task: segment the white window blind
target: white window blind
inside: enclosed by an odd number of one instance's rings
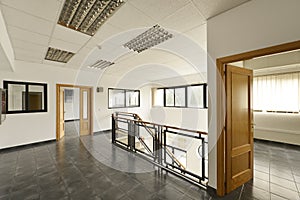
[[[299,111],[300,89],[300,73],[291,73],[287,74],[271,75],[266,76],[254,77],[253,82],[253,109],[256,110],[268,111],[297,112]]]

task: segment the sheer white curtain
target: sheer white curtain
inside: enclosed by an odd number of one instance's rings
[[[272,111],[281,111],[294,112],[298,112],[300,103],[299,104],[300,94],[300,73],[292,73],[288,74],[270,75],[266,76],[254,77],[253,82],[253,110]]]

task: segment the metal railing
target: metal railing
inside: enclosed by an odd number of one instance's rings
[[[117,112],[112,115],[112,142],[117,145],[139,154],[154,164],[183,178],[189,181],[197,184],[206,187],[208,180],[208,160],[207,155],[208,151],[207,144],[207,133],[204,132],[162,125],[144,121],[136,114],[134,113]]]

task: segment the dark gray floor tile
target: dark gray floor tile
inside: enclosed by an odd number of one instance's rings
[[[293,191],[288,189],[275,184],[270,183],[272,184],[270,185],[271,191],[271,193],[275,194],[282,197],[286,197],[287,199],[298,200],[299,198],[299,196],[297,192]]]
[[[241,200],[242,199],[245,197],[250,197],[255,199],[264,200],[270,200],[270,193],[266,191],[256,187],[248,185],[246,185],[243,192],[241,198],[242,196]]]
[[[167,186],[160,190],[157,195],[158,195],[159,198],[164,199],[171,199],[173,200],[178,199],[182,199],[184,195],[185,194],[168,185]]]
[[[14,200],[26,200],[39,199],[40,196],[38,190],[35,188],[25,188],[27,189],[18,190],[20,191],[15,191],[11,193],[11,199]]]
[[[294,180],[297,182],[295,183],[300,183],[300,176],[294,175]]]
[[[265,173],[270,173],[270,170],[269,166],[254,165],[254,170],[255,170]]]
[[[295,183],[294,181],[290,181],[286,179],[281,178],[276,176],[272,176],[271,174],[270,179],[270,181],[271,183],[279,185],[283,187],[294,191],[297,192],[297,188]]]
[[[281,177],[285,179],[287,179],[293,181],[294,181],[294,178],[291,170],[282,169],[276,168],[278,169],[270,169],[271,175],[274,176]]]
[[[269,174],[254,170],[254,177],[260,179],[261,179],[265,181],[269,181],[269,177],[270,175]]]
[[[280,199],[284,197],[288,199],[299,198],[298,194],[300,185],[300,171],[299,148],[268,142],[255,142],[255,176],[254,180],[223,197],[216,196],[216,194],[193,185],[171,174],[152,166],[148,162],[132,153],[120,149],[110,144],[110,134],[104,134],[79,138],[67,138],[57,143],[54,142],[50,144],[31,147],[4,153],[0,151],[0,199],[39,199],[144,199],[192,199],[225,200]],[[146,173],[127,173],[108,167],[113,163],[121,169],[150,170]],[[92,153],[98,155],[93,158]],[[105,162],[101,162],[106,155]],[[272,184],[269,183],[269,177]],[[272,195],[269,190],[270,186]]]
[[[265,181],[261,179],[257,178],[254,178],[253,180],[248,183],[255,187],[269,192],[270,188],[269,190],[270,185],[269,181]]]
[[[141,184],[142,183],[140,183],[136,180],[133,178],[128,178],[126,179],[118,185],[119,189],[125,192],[129,191],[134,188]],[[149,189],[149,187],[146,188]]]
[[[151,199],[155,193],[152,193],[145,188],[144,186],[140,185],[138,185],[138,186],[127,192],[127,196],[131,198],[132,199]]]
[[[85,189],[87,190],[83,190],[76,193],[70,194],[71,199],[78,200],[84,200],[82,199],[89,200],[93,200],[102,199],[91,189]]]
[[[115,200],[119,199],[126,194],[118,188],[117,187],[114,187],[110,188],[111,189],[105,191],[100,195],[102,199],[106,199]]]
[[[273,194],[271,194],[271,200],[287,200],[287,198],[281,197],[277,195]]]

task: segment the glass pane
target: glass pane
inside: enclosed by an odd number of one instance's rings
[[[25,92],[26,94],[26,89],[25,85],[17,84],[8,84],[8,111],[19,111],[26,110],[26,97]]]
[[[127,107],[134,106],[139,106],[139,92],[135,91],[126,91],[126,105]]]
[[[88,96],[87,91],[83,91],[83,103],[82,101],[83,105],[83,119],[88,119]]]
[[[188,107],[199,108],[204,108],[203,95],[203,85],[199,85],[201,86],[192,86],[188,87]]]
[[[175,106],[185,107],[186,103],[185,100],[186,102],[185,97],[185,88],[175,88]]]
[[[116,89],[109,89],[109,108],[120,107],[125,107],[125,92],[124,90]]]
[[[28,98],[28,110],[33,111],[44,110],[44,86],[38,85],[29,85]]]
[[[164,94],[164,90],[162,89],[155,89],[154,94],[153,92],[154,98],[154,104],[152,105],[157,106],[163,106]]]
[[[174,89],[166,89],[166,106],[174,106]]]

